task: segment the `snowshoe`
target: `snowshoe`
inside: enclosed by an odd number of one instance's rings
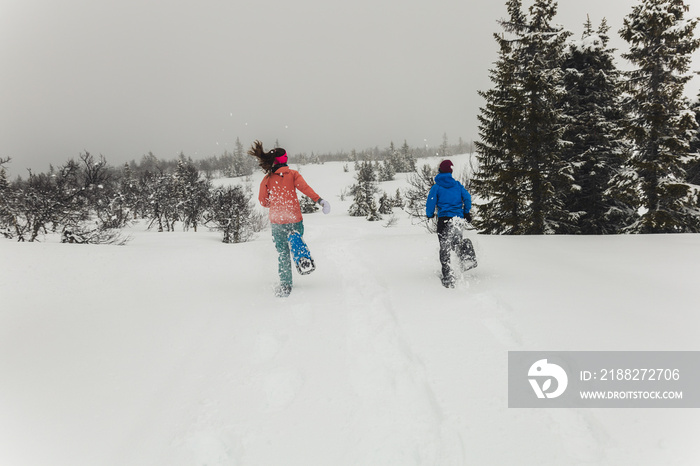
[[[310,257],[300,257],[296,262],[296,268],[300,275],[304,275],[309,274],[315,270],[315,265],[313,259]]]
[[[289,233],[288,238],[290,244],[292,255],[297,271],[302,275],[309,274],[315,270],[315,265],[310,253],[309,249],[302,237],[298,232],[296,231]]]
[[[452,277],[444,277],[441,279],[442,285],[446,288],[455,288],[455,279]]]
[[[478,264],[476,258],[471,258],[473,259],[469,259],[462,261],[461,262],[461,269],[463,272],[476,268]]]

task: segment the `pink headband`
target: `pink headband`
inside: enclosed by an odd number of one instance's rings
[[[284,154],[275,158],[275,162],[278,164],[283,164],[287,162],[288,161],[288,157],[286,151]]]

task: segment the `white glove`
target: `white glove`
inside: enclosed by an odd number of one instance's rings
[[[330,203],[324,199],[320,199],[318,203],[322,206],[322,210],[323,214],[329,214],[331,209]]]

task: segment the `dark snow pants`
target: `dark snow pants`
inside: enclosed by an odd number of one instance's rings
[[[471,262],[476,261],[475,252],[471,241],[467,238],[463,238],[461,228],[452,221],[453,217],[438,217],[437,231],[440,248],[440,260],[442,268],[442,276],[443,282],[453,283],[455,277],[451,267],[450,260],[451,252],[455,252],[464,268]]]

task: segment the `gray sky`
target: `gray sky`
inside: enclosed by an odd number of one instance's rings
[[[476,91],[489,89],[488,70],[497,57],[492,33],[501,31],[496,21],[506,16],[505,0],[60,0],[0,0],[0,157],[12,156],[10,173],[26,175],[26,167],[42,172],[86,150],[116,165],[152,152],[160,158],[174,158],[181,151],[195,159],[232,150],[237,136],[246,147],[256,138],[271,147],[276,139],[291,153],[327,152],[388,146],[390,142],[438,146],[445,132],[451,142],[477,138],[476,115],[483,102]],[[636,0],[560,0],[556,21],[579,36],[588,13],[596,27],[604,16],[612,27],[613,45],[624,51],[627,45],[616,34]],[[687,89],[689,96],[697,95],[700,77],[695,77]],[[700,16],[699,2],[685,2],[692,4],[689,16]],[[696,52],[694,69],[700,69],[700,58]]]

